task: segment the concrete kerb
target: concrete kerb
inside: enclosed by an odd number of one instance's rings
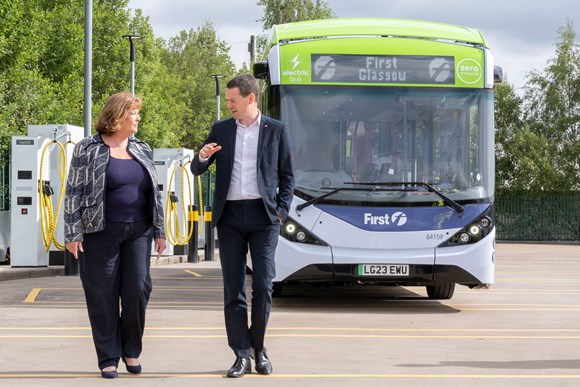
[[[0,266],[0,281],[5,281],[23,279],[44,277],[57,276],[64,276],[64,265],[56,265],[44,267],[11,267],[7,265],[4,266]],[[187,257],[186,255],[177,255],[173,256],[163,256],[158,259],[155,255],[151,259],[151,267],[182,264],[188,264]],[[215,252],[213,261],[205,261],[204,251],[200,250],[198,254],[199,258],[199,263],[191,263],[191,265],[195,265],[199,264],[205,267],[219,267],[219,255],[217,251]]]
[[[13,280],[33,278],[55,276],[64,275],[64,266],[58,265],[57,266],[39,267],[19,267],[13,268],[9,266],[4,266],[0,267],[0,281],[4,281]]]

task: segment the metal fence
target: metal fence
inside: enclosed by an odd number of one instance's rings
[[[497,193],[495,205],[495,219],[497,227],[497,240],[514,241],[580,242],[580,192],[572,193],[541,193],[511,192],[503,191]],[[6,154],[0,154],[0,211],[10,211],[10,153]],[[201,186],[203,206],[211,206],[215,184],[215,174],[207,172],[201,176],[201,185],[195,178],[196,194],[195,202],[199,204],[199,186]]]
[[[213,206],[213,194],[215,186],[215,174],[207,172],[200,176],[201,183],[202,197],[201,203],[203,207],[209,206]],[[196,192],[196,197],[195,202],[199,205],[200,201],[199,200],[199,194],[200,193]],[[195,176],[196,191],[198,188],[198,180]]]
[[[10,178],[11,174],[10,167],[10,153],[0,154],[0,211],[10,211]]]
[[[537,193],[531,194],[525,193],[503,192],[496,195],[495,212],[495,219],[497,227],[497,239],[509,241],[543,241],[580,242],[580,193]]]

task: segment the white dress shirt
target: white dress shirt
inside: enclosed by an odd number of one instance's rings
[[[237,120],[236,121],[237,126],[234,159],[231,180],[226,200],[238,200],[257,199],[261,198],[257,181],[257,164],[258,142],[261,118],[261,112],[255,122],[246,127]]]

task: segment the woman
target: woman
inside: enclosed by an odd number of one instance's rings
[[[77,260],[81,252],[79,266],[99,367],[103,378],[116,378],[119,359],[125,362],[128,373],[139,374],[142,369],[138,358],[141,353],[146,309],[152,287],[150,272],[152,238],[158,258],[166,246],[162,203],[150,147],[145,143],[135,138],[140,120],[139,111],[142,101],[128,93],[118,93],[110,96],[102,110],[95,128],[98,133],[83,139],[75,146],[68,175],[65,200],[65,238],[66,248]]]

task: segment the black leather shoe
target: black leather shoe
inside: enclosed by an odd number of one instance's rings
[[[243,377],[247,373],[251,373],[251,362],[250,358],[246,358],[238,357],[232,367],[227,371],[227,377],[238,378]]]
[[[255,350],[255,368],[258,373],[262,375],[268,375],[272,373],[273,368],[271,362],[268,357],[265,349],[260,350]]]
[[[139,374],[142,372],[142,368],[140,364],[131,366],[132,365],[128,365],[125,359],[126,358],[122,358],[123,363],[125,363],[126,368],[129,373],[134,374]]]
[[[104,378],[109,379],[113,379],[118,377],[118,373],[116,369],[115,370],[109,371],[105,371],[101,370],[101,376]]]

